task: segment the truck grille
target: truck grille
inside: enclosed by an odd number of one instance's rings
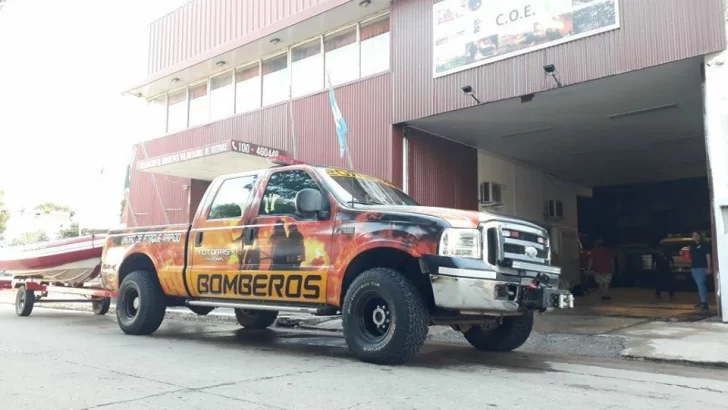
[[[497,265],[504,259],[508,259],[526,262],[548,264],[550,256],[548,238],[547,233],[531,226],[521,225],[514,221],[493,221],[486,224],[485,237],[485,247],[486,261],[492,265]],[[536,249],[536,255],[528,255],[526,251],[530,246]],[[510,231],[512,236],[506,236],[503,232],[505,230]]]

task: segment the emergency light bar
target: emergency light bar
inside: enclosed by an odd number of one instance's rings
[[[268,161],[273,164],[278,166],[285,165],[299,165],[306,164],[306,162],[298,160],[285,156],[275,156],[273,157],[268,157]]]

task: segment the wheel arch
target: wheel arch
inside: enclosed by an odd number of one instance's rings
[[[143,253],[133,253],[125,257],[118,270],[118,282],[120,286],[126,276],[135,271],[142,270],[147,272],[154,277],[157,282],[159,281],[155,264],[149,256]]]
[[[396,247],[388,246],[379,246],[365,250],[352,259],[348,265],[342,278],[341,292],[339,296],[339,307],[343,306],[345,296],[354,279],[364,272],[370,269],[380,267],[393,269],[401,273],[414,284],[425,300],[428,309],[432,310],[434,307],[434,297],[428,275],[422,272],[419,259],[410,253]]]

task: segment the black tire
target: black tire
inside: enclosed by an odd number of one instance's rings
[[[215,307],[201,306],[188,306],[189,309],[194,313],[200,316],[205,316],[207,315],[215,309]]]
[[[465,337],[472,346],[479,350],[486,351],[495,351],[502,352],[515,350],[526,342],[530,336],[533,326],[534,319],[533,312],[529,311],[523,315],[503,318],[502,324],[495,329],[488,331],[484,330],[480,327],[474,327],[464,333]]]
[[[101,299],[93,300],[92,303],[93,313],[96,315],[103,315],[107,314],[110,308],[111,300],[110,298],[105,298]]]
[[[239,309],[234,309],[237,321],[243,327],[249,329],[264,329],[272,325],[276,320],[278,315],[278,311],[267,311],[259,310]]]
[[[16,297],[15,308],[17,316],[26,317],[30,315],[33,309],[35,300],[35,296],[33,291],[27,290],[25,286],[20,286],[17,290]]]
[[[394,365],[408,362],[419,352],[426,339],[429,326],[429,313],[422,295],[408,279],[398,271],[387,268],[374,268],[364,272],[355,279],[346,293],[342,311],[344,336],[350,350],[358,359],[369,363]]]
[[[116,305],[116,314],[120,328],[127,334],[136,335],[148,335],[154,333],[159,327],[163,321],[166,309],[165,296],[153,273],[139,270],[131,273],[125,277],[119,289]]]

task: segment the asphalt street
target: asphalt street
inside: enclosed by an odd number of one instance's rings
[[[501,408],[562,409],[662,409],[717,408],[728,403],[728,370],[609,359],[543,355],[530,351],[501,354],[479,353],[465,344],[430,341],[410,365],[391,367],[363,364],[350,356],[339,333],[292,330],[245,331],[230,323],[168,319],[154,336],[143,337],[123,335],[111,314],[100,318],[89,313],[36,307],[31,317],[16,317],[12,305],[0,304],[0,409],[300,409],[470,409]]]

